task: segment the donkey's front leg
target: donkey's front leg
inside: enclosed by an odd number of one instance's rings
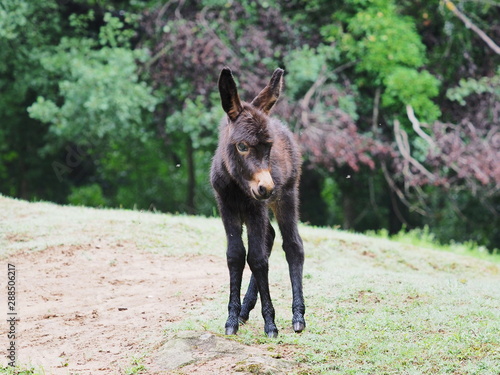
[[[262,314],[265,324],[264,329],[268,337],[277,337],[278,331],[275,322],[275,311],[270,296],[268,276],[269,269],[268,264],[268,255],[266,249],[266,241],[268,228],[267,226],[268,220],[267,215],[263,214],[260,218],[256,215],[247,222],[248,236],[248,263],[252,272],[259,293],[261,298]]]
[[[243,271],[245,266],[245,250],[242,238],[242,223],[237,210],[220,200],[220,210],[227,238],[227,251],[226,253],[230,279],[230,292],[228,306],[228,318],[225,325],[225,333],[228,335],[237,333],[239,326],[238,318],[241,310],[241,300],[240,295]]]
[[[243,324],[249,319],[249,315],[250,311],[254,308],[257,300],[258,290],[257,284],[255,280],[255,276],[252,274],[248,289],[244,297],[239,319],[240,323]],[[267,226],[266,247],[266,254],[267,258],[269,258],[273,245],[275,237],[275,233],[274,229],[269,222]]]
[[[236,334],[239,327],[239,317],[241,309],[241,301],[240,296],[243,270],[245,265],[245,250],[240,236],[230,240],[229,241],[230,235],[228,235],[227,261],[230,277],[230,293],[228,307],[228,318],[225,325],[225,332],[227,335]]]

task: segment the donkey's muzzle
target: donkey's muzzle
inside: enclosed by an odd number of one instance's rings
[[[259,185],[258,189],[258,193],[257,198],[260,199],[267,199],[271,196],[274,191],[274,187],[268,187],[263,185]]]
[[[255,199],[260,200],[264,200],[270,198],[274,191],[274,184],[269,170],[262,170],[254,174],[252,181],[250,182],[250,186],[253,195]]]

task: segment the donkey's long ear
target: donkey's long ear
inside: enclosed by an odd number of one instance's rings
[[[253,105],[268,115],[275,104],[279,97],[281,91],[283,79],[284,69],[277,68],[274,72],[268,84],[257,96],[251,103]]]
[[[222,106],[231,121],[235,120],[241,112],[243,108],[238,94],[235,82],[233,78],[232,73],[230,69],[226,67],[221,72],[218,83]]]

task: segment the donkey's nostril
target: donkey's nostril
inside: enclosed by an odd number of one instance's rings
[[[260,197],[265,199],[270,197],[274,189],[271,187],[267,187],[264,185],[259,185],[258,188],[258,192],[260,196]]]
[[[258,193],[262,196],[266,195],[267,191],[267,190],[263,185],[259,185],[258,189]]]

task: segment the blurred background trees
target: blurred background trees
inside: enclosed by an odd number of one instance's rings
[[[449,1],[342,0],[237,1],[219,0],[121,1],[101,0],[0,0],[0,193],[15,197],[64,203],[214,215],[217,211],[207,179],[210,161],[217,142],[217,130],[222,114],[216,84],[220,69],[227,64],[234,71],[244,98],[252,98],[265,85],[270,73],[278,66],[286,69],[286,87],[275,114],[288,123],[304,148],[301,219],[315,225],[330,225],[358,231],[385,229],[391,232],[427,226],[439,241],[473,241],[490,249],[500,248],[500,77],[498,46],[500,39],[500,3],[485,0]]]

